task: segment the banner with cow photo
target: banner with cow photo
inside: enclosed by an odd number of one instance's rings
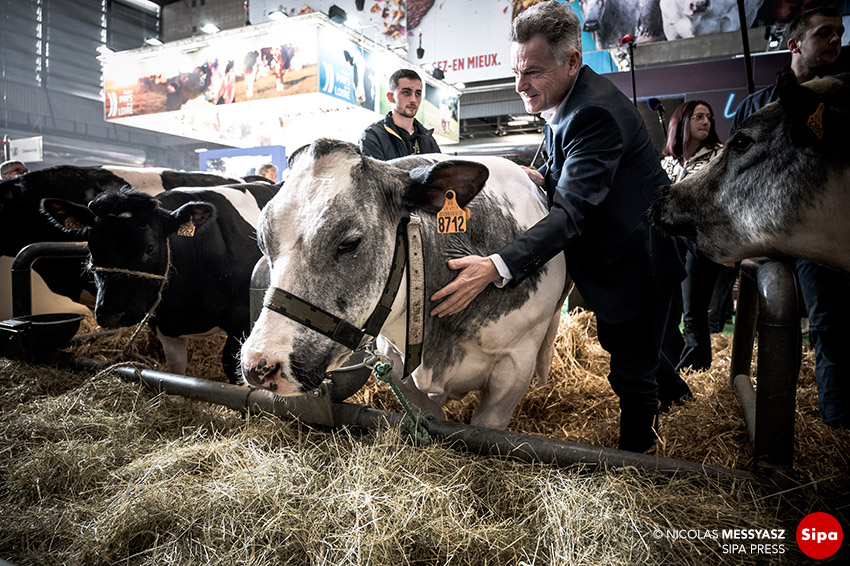
[[[249,7],[249,19],[254,24],[318,12],[325,14],[333,20],[346,25],[379,44],[392,48],[404,46],[408,41],[407,34],[408,6],[412,11],[420,4],[433,3],[434,0],[357,0],[251,0]]]
[[[103,59],[105,116],[106,120],[187,109],[316,92],[318,83],[315,29],[305,29],[292,26],[288,33],[281,34],[281,42],[271,43],[269,36],[226,42],[217,42],[184,50],[179,47],[166,46],[135,51],[129,54],[120,53]]]

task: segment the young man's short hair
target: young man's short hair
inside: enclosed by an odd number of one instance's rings
[[[803,39],[806,33],[810,27],[812,18],[816,16],[820,16],[828,18],[839,18],[840,15],[837,9],[830,5],[826,5],[817,7],[804,11],[791,21],[788,26],[786,36],[786,40],[795,39],[799,41]]]
[[[417,72],[403,67],[392,74],[389,80],[389,90],[394,92],[398,87],[399,81],[402,79],[416,80],[422,83],[422,79]]]

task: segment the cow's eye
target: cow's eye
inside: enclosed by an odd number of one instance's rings
[[[147,246],[145,250],[145,255],[147,256],[152,256],[155,250],[154,246],[151,244]]]
[[[747,151],[753,143],[753,139],[749,136],[744,134],[738,134],[731,139],[729,143],[732,149],[736,151],[743,152]]]
[[[337,254],[344,254],[354,252],[360,244],[361,240],[360,238],[354,238],[345,240],[339,244]]]

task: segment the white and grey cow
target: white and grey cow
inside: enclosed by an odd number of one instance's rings
[[[324,138],[313,143],[295,159],[286,187],[264,209],[258,227],[258,239],[270,266],[272,287],[280,288],[360,328],[374,310],[389,275],[398,224],[413,211],[421,214],[425,280],[424,339],[421,365],[400,385],[408,398],[421,409],[441,417],[444,403],[474,390],[482,390],[481,401],[472,419],[473,424],[504,429],[529,385],[536,369],[539,380],[548,378],[566,275],[564,259],[560,254],[529,279],[516,286],[498,289],[490,285],[462,314],[441,318],[427,316],[432,307],[428,298],[456,275],[446,266],[447,259],[474,254],[488,255],[516,237],[546,214],[543,197],[519,166],[500,158],[486,157],[460,161],[441,155],[424,155],[383,162],[362,156],[355,145]],[[327,372],[340,366],[351,353],[348,348],[270,309],[264,309],[242,349],[242,368],[248,383],[269,388],[282,395],[297,394],[318,387]],[[466,233],[438,234],[436,212],[444,205],[446,190],[456,191],[459,206],[467,206],[471,214]],[[380,334],[403,352],[408,298],[404,281]]]
[[[850,271],[850,125],[850,74],[812,80],[799,86],[790,74],[778,86],[779,100],[766,106],[742,122],[730,138],[721,154],[707,166],[677,183],[662,189],[652,207],[653,222],[668,233],[693,239],[703,252],[717,262],[728,263],[755,256],[785,255],[807,259]]]

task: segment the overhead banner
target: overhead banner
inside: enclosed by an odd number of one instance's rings
[[[404,46],[407,42],[407,13],[408,5],[415,8],[430,1],[412,0],[306,0],[251,0],[249,7],[249,19],[254,24],[266,22],[277,18],[290,17],[318,12],[347,25],[373,41],[389,48]]]
[[[200,108],[210,105],[219,105],[316,92],[318,81],[315,30],[287,25],[286,43],[272,43],[272,38],[266,36],[254,37],[240,41],[217,42],[201,45],[194,49],[163,49],[137,52],[135,57],[113,56],[104,59],[105,116],[107,120],[124,117],[175,111],[185,108]]]
[[[109,121],[241,148],[274,145],[296,148],[321,136],[356,142],[366,127],[381,118],[388,77],[401,67],[412,68],[408,62],[383,46],[365,40],[347,28],[330,22],[326,16],[316,13],[181,41],[114,54],[102,57],[104,80],[104,117]],[[458,91],[419,69],[428,102],[423,105],[421,122],[434,130],[440,145],[458,142]]]

